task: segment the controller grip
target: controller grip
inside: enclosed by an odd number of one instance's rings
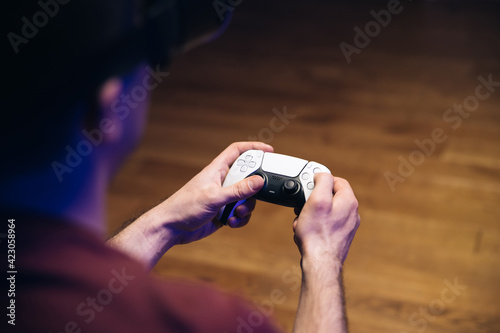
[[[219,221],[223,223],[224,225],[228,225],[227,224],[228,219],[234,216],[234,212],[236,208],[245,202],[246,202],[246,199],[242,200],[241,200],[234,202],[233,202],[227,205],[221,209],[221,213],[219,219]]]

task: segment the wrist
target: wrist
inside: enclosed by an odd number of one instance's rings
[[[301,262],[301,266],[304,276],[320,276],[320,273],[323,272],[331,277],[335,277],[340,276],[342,272],[343,264],[340,259],[330,253],[314,254],[315,255],[306,253],[302,257]]]
[[[294,328],[294,332],[347,332],[347,328],[344,304],[344,297],[342,273],[342,262],[331,255],[313,256],[308,254],[303,256],[301,261],[302,275],[302,280],[301,293],[299,301],[299,307]]]
[[[152,244],[156,249],[160,248],[163,253],[175,245],[179,244],[179,232],[175,227],[176,223],[170,219],[168,214],[160,209],[160,205],[143,214],[138,220],[142,220],[135,225],[141,232],[147,242]]]

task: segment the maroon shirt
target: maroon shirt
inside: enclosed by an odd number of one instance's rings
[[[279,331],[266,316],[248,303],[232,295],[225,294],[207,285],[162,280],[146,270],[144,266],[122,253],[106,246],[101,239],[89,231],[69,224],[50,221],[16,219],[16,320],[15,331],[48,333],[109,332],[129,333],[136,332],[153,333],[160,332],[269,333]]]

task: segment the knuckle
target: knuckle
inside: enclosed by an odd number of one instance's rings
[[[335,181],[342,184],[344,188],[345,187],[349,187],[349,188],[351,187],[349,182],[345,179],[340,177],[335,177]]]
[[[353,195],[352,199],[350,201],[350,209],[357,212],[359,207],[359,203],[356,197]]]
[[[233,195],[238,198],[239,198],[243,197],[245,193],[244,189],[243,185],[244,186],[242,182],[239,182],[233,186]]]
[[[321,172],[320,175],[325,178],[327,178],[333,180],[334,178],[335,177],[331,174],[327,172]]]
[[[240,145],[241,146],[243,142],[234,142],[230,144],[228,148],[231,150],[239,150]]]
[[[326,172],[320,172],[316,174],[315,173],[316,180],[317,182],[320,178],[321,180],[319,181],[331,181],[333,178],[334,177],[330,174]]]

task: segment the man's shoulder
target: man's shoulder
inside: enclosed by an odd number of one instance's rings
[[[25,243],[22,247],[21,271],[18,290],[20,327],[57,332],[64,331],[68,326],[77,330],[97,332],[113,330],[123,332],[239,332],[244,332],[250,328],[255,332],[276,332],[270,320],[252,306],[249,302],[206,283],[190,282],[178,279],[167,279],[151,273],[140,263],[123,253],[107,246],[101,239],[90,232],[66,225],[51,225],[46,229],[35,227],[30,234],[25,234]]]

